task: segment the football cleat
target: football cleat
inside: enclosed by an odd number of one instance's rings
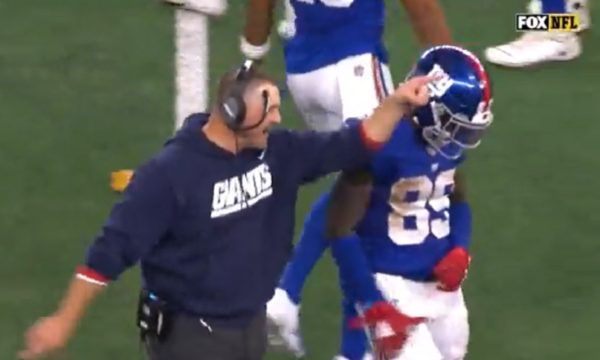
[[[299,324],[299,314],[300,306],[292,301],[285,290],[277,288],[273,297],[267,304],[267,312],[268,334],[269,345],[274,348],[282,349],[293,354],[298,359],[304,357],[306,353],[300,333]]]
[[[566,12],[569,13],[577,14],[579,19],[579,27],[578,32],[586,30],[591,27],[591,20],[590,11],[588,3],[588,0],[566,0],[565,7],[566,5]],[[543,13],[543,8],[541,0],[531,0],[527,7],[527,12],[534,14],[539,14]]]
[[[582,51],[581,41],[575,33],[549,33],[527,32],[517,39],[506,44],[487,48],[484,54],[487,61],[502,66],[519,68],[546,62],[572,60],[580,55]]]
[[[568,61],[576,58],[582,53],[582,46],[580,38],[574,33],[541,33],[531,32],[524,34],[515,40],[505,44],[490,47],[485,50],[484,55],[487,61],[494,64],[509,67],[520,68],[547,62],[560,61]],[[585,31],[591,27],[591,18],[587,0],[566,0],[566,11],[577,15],[579,19],[579,28],[577,32]],[[528,13],[537,14],[543,13],[542,3],[541,0],[531,0],[527,7]]]

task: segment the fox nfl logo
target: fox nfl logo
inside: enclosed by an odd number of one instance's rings
[[[548,31],[557,32],[557,31],[566,32],[578,31],[580,24],[578,16],[574,14],[516,14],[516,31],[539,31],[550,32]]]

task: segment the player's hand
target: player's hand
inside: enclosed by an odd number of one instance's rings
[[[406,108],[406,113],[411,113],[414,108],[426,105],[429,100],[429,91],[427,85],[437,78],[434,76],[416,76],[399,85],[392,95],[391,95],[398,104]]]
[[[438,263],[434,268],[433,272],[438,282],[438,287],[440,290],[452,292],[458,290],[466,276],[471,258],[467,250],[461,247],[457,247],[453,249],[443,258]]]
[[[371,335],[373,344],[378,357],[391,358],[403,347],[413,327],[423,322],[426,319],[419,317],[411,317],[404,314],[399,311],[391,304],[385,301],[379,301],[374,304],[365,311],[362,317],[351,319],[350,326],[354,328],[366,327]]]
[[[294,37],[296,32],[296,30],[294,22],[289,20],[281,20],[279,23],[277,28],[279,36],[284,40],[288,40]]]
[[[56,314],[48,317],[42,318],[35,323],[25,334],[25,348],[18,353],[19,359],[40,359],[61,349],[65,346],[74,329],[73,324],[65,318]]]

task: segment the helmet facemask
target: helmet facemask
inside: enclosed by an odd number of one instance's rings
[[[485,132],[493,120],[493,116],[488,105],[486,110],[484,104],[480,104],[480,110],[474,115],[473,119],[469,119],[466,115],[459,113],[453,113],[443,102],[431,101],[429,105],[431,108],[434,124],[429,126],[424,126],[422,133],[424,138],[432,148],[446,158],[454,160],[460,157],[464,150],[476,148],[480,143]]]

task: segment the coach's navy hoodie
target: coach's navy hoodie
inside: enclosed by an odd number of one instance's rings
[[[127,268],[141,260],[144,287],[166,301],[173,310],[211,320],[243,325],[265,306],[271,296],[292,248],[296,199],[300,185],[332,172],[363,167],[369,159],[367,142],[359,126],[348,127],[338,132],[325,133],[272,130],[266,151],[244,151],[236,156],[209,141],[201,130],[208,114],[196,114],[189,117],[184,126],[164,147],[158,154],[139,168],[120,201],[113,208],[101,232],[89,249],[85,267],[80,268],[79,275],[91,281],[107,282],[115,279]]]

